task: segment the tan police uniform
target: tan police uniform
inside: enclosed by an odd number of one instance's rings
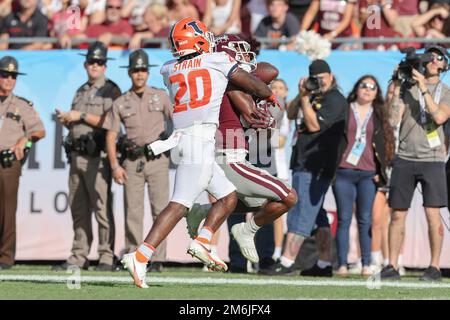
[[[11,167],[4,167],[0,164],[0,264],[13,265],[14,261],[16,242],[16,220],[17,198],[19,184],[19,180],[21,173],[21,162],[14,160]],[[45,130],[42,122],[37,112],[34,110],[32,102],[20,97],[11,94],[2,102],[0,102],[0,152],[12,148],[21,137],[28,136],[35,132]]]
[[[135,250],[138,245],[142,243],[143,236],[144,198],[145,182],[148,186],[148,193],[153,222],[169,202],[169,158],[164,154],[153,160],[146,160],[144,155],[134,161],[128,159],[123,163],[128,179],[124,185],[125,214],[125,226],[126,248],[128,252]],[[165,131],[165,121],[172,118],[172,108],[167,93],[163,90],[147,86],[141,98],[133,91],[128,91],[115,101],[113,107],[107,115],[105,120],[104,127],[119,134],[121,121],[124,125],[127,137],[138,146],[141,147],[158,139],[161,133]],[[165,261],[166,251],[166,241],[163,241],[153,257],[153,261],[160,262]]]
[[[106,130],[95,128],[80,120],[70,128],[70,135],[73,141],[79,139],[84,135],[92,134],[95,139],[97,146],[101,150],[99,154],[93,155],[84,155],[72,150],[70,160],[69,191],[69,202],[73,220],[74,237],[71,254],[67,261],[68,265],[88,266],[88,257],[93,238],[91,220],[91,213],[94,212],[98,225],[98,243],[99,264],[113,265],[114,251],[115,230],[112,203],[111,182],[112,184],[111,172],[105,149]],[[73,100],[71,109],[95,115],[101,116],[111,108],[113,102],[120,94],[120,88],[112,81],[102,77],[92,84],[85,83],[78,89]]]

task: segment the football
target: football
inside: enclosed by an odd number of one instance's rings
[[[271,64],[266,62],[258,62],[256,70],[253,71],[253,74],[258,78],[267,84],[268,84],[272,81],[277,78],[279,72],[277,68]]]

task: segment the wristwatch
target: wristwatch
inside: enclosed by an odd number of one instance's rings
[[[430,93],[428,89],[424,91],[421,91],[422,96],[426,96],[425,95]]]
[[[82,112],[80,115],[80,120],[84,122],[86,118],[87,115],[86,112]]]

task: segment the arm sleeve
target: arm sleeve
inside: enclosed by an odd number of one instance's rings
[[[27,135],[39,131],[45,131],[45,128],[42,121],[39,116],[39,115],[35,109],[31,106],[26,104],[25,108],[27,108],[27,112],[22,113],[23,118],[24,130]]]
[[[103,129],[110,130],[117,133],[120,133],[120,127],[121,121],[119,111],[119,105],[116,100],[116,102],[114,102],[111,108],[107,111],[103,125]]]

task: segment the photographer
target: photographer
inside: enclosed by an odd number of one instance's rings
[[[332,276],[330,241],[331,235],[326,212],[322,207],[325,195],[335,174],[337,166],[345,148],[345,132],[347,127],[348,109],[348,104],[344,96],[338,91],[335,79],[328,64],[322,60],[315,60],[309,67],[310,78],[301,78],[299,88],[300,94],[289,104],[288,113],[288,119],[296,119],[301,107],[305,121],[298,127],[299,135],[292,152],[291,167],[293,171],[293,186],[296,190],[299,198],[297,203],[289,212],[287,218],[288,232],[284,249],[280,262],[272,266],[268,274],[277,275],[292,273],[295,259],[305,239],[310,236],[317,222],[321,243],[327,249],[321,248],[319,256],[319,260],[313,268],[302,272],[302,275],[317,276]]]
[[[440,208],[447,206],[447,189],[445,175],[445,160],[446,156],[443,125],[448,119],[450,103],[450,88],[440,81],[440,76],[448,67],[448,54],[445,48],[433,45],[426,48],[425,54],[420,56],[409,53],[406,59],[402,61],[394,75],[394,95],[391,101],[391,125],[400,124],[399,145],[397,156],[394,160],[389,199],[389,205],[394,210],[389,227],[389,256],[390,264],[381,271],[381,279],[399,279],[398,264],[398,256],[404,238],[406,215],[411,203],[416,185],[420,181],[422,188],[423,199],[428,225],[431,250],[431,260],[430,267],[426,269],[421,279],[427,281],[439,281],[441,277],[439,262],[443,239]],[[415,59],[421,63],[414,63],[413,71],[408,71],[408,62]]]

